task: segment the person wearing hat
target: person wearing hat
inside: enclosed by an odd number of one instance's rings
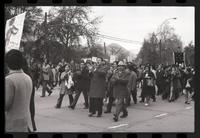
[[[116,104],[116,108],[113,119],[116,123],[118,121],[118,117],[121,112],[123,112],[123,113],[120,117],[120,118],[124,118],[128,116],[128,112],[126,108],[125,99],[128,97],[129,93],[128,85],[129,81],[130,72],[126,72],[125,68],[127,67],[125,65],[121,60],[118,64],[117,71],[115,71],[111,79],[111,80],[113,83],[113,96],[115,99]]]

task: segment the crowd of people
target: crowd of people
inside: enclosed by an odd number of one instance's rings
[[[190,104],[190,101],[193,100],[194,90],[194,68],[190,67],[190,66],[170,65],[165,66],[163,65],[154,66],[149,64],[137,66],[137,65],[131,62],[116,61],[113,63],[109,63],[101,58],[98,58],[96,62],[89,60],[76,63],[72,60],[71,62],[67,63],[64,59],[56,65],[51,64],[45,59],[42,65],[34,63],[34,60],[31,64],[31,69],[33,76],[36,89],[42,84],[42,93],[41,97],[45,97],[46,91],[50,96],[55,86],[59,86],[60,90],[60,94],[57,101],[55,108],[60,108],[62,104],[63,97],[68,94],[69,100],[69,108],[74,109],[81,93],[83,93],[84,98],[85,102],[85,109],[89,109],[90,114],[89,115],[90,117],[94,115],[97,110],[97,115],[99,118],[102,114],[102,107],[104,103],[104,100],[108,100],[107,109],[104,113],[111,113],[113,102],[115,102],[116,106],[116,111],[113,118],[116,122],[121,111],[123,112],[122,118],[127,116],[128,114],[126,107],[130,106],[131,98],[136,105],[138,101],[137,93],[138,88],[141,88],[140,102],[147,106],[150,104],[150,100],[156,101],[156,95],[160,95],[163,100],[167,100],[171,102],[175,101],[180,95],[185,94],[185,104]]]
[[[190,100],[194,100],[194,77],[195,71],[193,67],[176,65],[166,65],[168,66],[160,65],[156,66],[148,64],[138,66],[131,62],[116,61],[112,63],[109,63],[102,58],[97,58],[97,63],[89,60],[76,63],[72,60],[68,64],[63,58],[57,65],[50,63],[46,58],[42,64],[41,64],[31,60],[30,64],[25,68],[22,63],[15,60],[21,60],[17,56],[21,56],[18,51],[12,50],[6,54],[6,63],[7,67],[6,74],[6,112],[12,116],[12,110],[16,110],[19,108],[12,107],[14,92],[16,87],[22,88],[23,87],[27,89],[21,90],[23,94],[25,90],[30,92],[30,93],[25,101],[28,102],[28,98],[33,103],[34,92],[42,85],[42,93],[41,97],[46,97],[46,91],[50,97],[55,87],[59,87],[59,96],[55,108],[61,108],[63,99],[63,97],[67,95],[69,99],[68,109],[69,108],[74,110],[81,93],[83,94],[85,103],[84,102],[85,109],[89,109],[89,117],[94,116],[97,112],[97,117],[102,117],[103,105],[107,101],[105,113],[111,113],[112,106],[115,105],[115,111],[112,119],[117,122],[121,112],[123,113],[119,118],[124,118],[128,116],[127,107],[131,105],[131,98],[136,105],[138,102],[138,90],[141,89],[140,100],[139,102],[144,103],[145,106],[149,106],[151,99],[156,103],[156,95],[160,95],[163,99],[172,102],[178,99],[180,95],[185,95],[185,104],[190,104]],[[34,123],[34,108],[30,102],[25,108],[27,111],[30,105],[30,114],[33,125]],[[25,118],[29,117],[29,114],[24,114]],[[24,70],[29,67],[29,72]],[[19,80],[23,77],[23,81]],[[31,77],[29,78],[25,73]],[[17,64],[21,64],[18,67]],[[32,96],[30,95],[32,90]]]

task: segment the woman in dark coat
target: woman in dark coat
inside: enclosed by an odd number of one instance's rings
[[[103,62],[102,59],[98,58],[98,66],[95,68],[90,68],[91,83],[90,84],[90,90],[88,95],[90,99],[89,100],[89,113],[90,111],[89,117],[93,116],[96,112],[97,110],[98,112],[98,113],[97,117],[101,117],[102,113],[103,101],[104,96],[105,98],[106,86],[106,76],[108,68],[105,64],[101,63]]]
[[[152,96],[155,90],[155,77],[153,72],[151,71],[149,66],[146,66],[145,69],[145,71],[143,75],[143,82],[142,91],[146,100],[145,106],[148,106],[149,104],[150,97]]]

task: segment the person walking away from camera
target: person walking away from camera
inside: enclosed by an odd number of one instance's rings
[[[85,102],[85,106],[84,109],[88,109],[88,94],[90,83],[89,71],[87,67],[84,63],[83,61],[80,65],[80,69],[74,73],[75,87],[74,85],[76,93],[73,101],[70,107],[72,109],[74,109],[79,98],[81,93],[83,93],[84,98]]]
[[[33,87],[33,83],[32,82],[31,77],[24,73],[22,69],[23,63],[23,57],[21,52],[17,50],[10,50],[5,56],[5,62],[7,65],[9,70],[9,74],[6,76],[5,81],[5,128],[6,132],[29,132],[33,130],[32,125],[30,109],[30,104]]]
[[[68,95],[69,99],[69,106],[67,107],[70,107],[71,103],[72,105],[73,99],[71,88],[73,85],[72,75],[71,71],[70,66],[71,65],[67,64],[65,66],[65,71],[61,73],[60,80],[61,78],[60,82],[61,80],[60,89],[60,94],[56,104],[55,108],[60,108],[64,97],[66,93]]]
[[[50,65],[48,64],[46,58],[45,61],[42,67],[43,82],[42,83],[42,96],[40,97],[45,97],[46,90],[49,94],[49,97],[52,93],[52,92],[48,87],[48,83],[50,79],[50,76],[49,71]]]
[[[130,94],[131,94],[128,98],[128,100],[127,105],[130,106],[131,97],[131,95],[135,105],[136,103],[137,105],[137,78],[136,69],[137,71],[136,67],[135,67],[132,65],[128,65],[127,69],[129,73],[130,71],[130,78],[128,86],[130,90]]]
[[[92,117],[95,113],[96,115],[96,111],[98,111],[97,117],[101,117],[102,113],[103,103],[103,98],[105,97],[106,87],[106,76],[108,69],[108,67],[104,64],[103,59],[99,58],[98,57],[96,67],[91,67],[89,68],[90,72],[91,81],[90,85],[89,96],[89,117]]]
[[[143,78],[143,83],[142,90],[144,95],[145,101],[145,106],[148,106],[149,104],[150,99],[154,93],[155,89],[155,83],[154,85],[155,81],[154,83],[155,78],[154,73],[151,71],[149,66],[146,66],[145,68],[145,72]]]
[[[124,118],[128,116],[127,106],[126,103],[126,99],[130,94],[130,90],[128,88],[130,72],[128,72],[125,70],[125,66],[123,62],[120,61],[118,64],[118,66],[117,70],[113,75],[111,79],[114,83],[113,84],[113,95],[115,99],[116,105],[116,109],[114,114],[113,115],[113,119],[116,123],[118,121],[118,117],[121,112],[123,112],[123,113],[120,117],[120,118]]]

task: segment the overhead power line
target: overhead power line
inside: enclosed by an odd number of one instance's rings
[[[137,43],[137,44],[142,42],[138,41],[136,41],[125,39],[120,38],[107,35],[99,34],[100,33],[96,34],[100,37],[107,39],[114,40],[114,41],[118,41],[128,43]]]

